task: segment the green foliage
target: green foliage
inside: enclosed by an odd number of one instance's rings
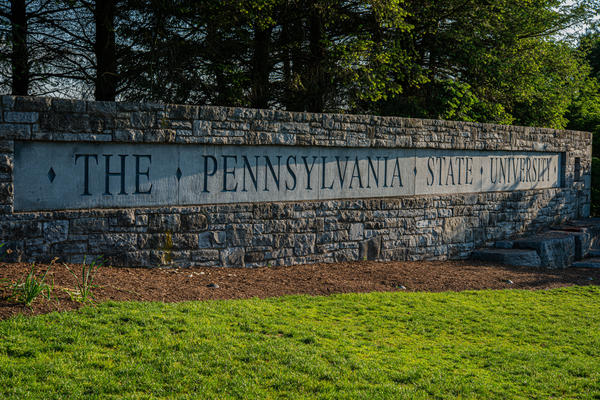
[[[71,299],[84,303],[94,300],[93,291],[97,286],[93,282],[96,273],[99,267],[103,266],[104,262],[101,257],[97,257],[89,263],[87,263],[85,258],[81,266],[81,270],[79,275],[65,264],[64,265],[67,270],[76,280],[76,289],[67,291],[71,297]]]
[[[588,76],[575,94],[566,117],[570,120],[567,128],[592,132],[593,136],[592,151],[593,158],[592,162],[591,213],[595,216],[600,216],[600,163],[598,157],[600,157],[600,40],[600,32],[589,32],[581,38],[578,50],[578,56],[585,62],[582,66],[582,73]]]
[[[49,299],[54,285],[48,285],[45,281],[47,274],[51,268],[49,267],[45,270],[43,274],[40,274],[35,263],[34,263],[26,276],[19,281],[14,283],[10,287],[12,293],[11,298],[18,302],[28,306],[39,296],[45,292],[47,298]]]
[[[574,50],[555,36],[557,32],[581,20],[593,10],[580,2],[572,6],[561,6],[561,1],[547,0],[543,1],[511,0],[489,2],[452,0],[442,2],[430,1],[405,3],[408,14],[406,20],[413,28],[397,35],[403,47],[413,54],[413,80],[400,76],[402,93],[391,99],[370,104],[371,112],[392,115],[433,118],[448,118],[460,120],[564,128],[567,122],[565,115],[574,97],[585,83],[587,71]]]
[[[585,35],[581,37],[580,42],[579,48],[585,56],[590,66],[591,70],[591,76],[597,78],[595,79],[600,79],[600,31],[596,30],[589,30]]]
[[[600,335],[600,288],[594,286],[543,291],[514,290],[449,293],[388,293],[346,294],[327,297],[291,296],[282,298],[176,303],[103,303],[74,312],[15,318],[0,322],[0,396],[4,399],[41,398],[47,399],[86,398],[240,398],[390,399],[473,398],[489,399],[596,398],[600,395]]]

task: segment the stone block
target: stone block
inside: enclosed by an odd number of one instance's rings
[[[13,158],[10,156],[6,154],[0,154],[0,173],[7,174],[11,174],[13,170]]]
[[[364,235],[364,225],[361,223],[354,223],[350,225],[349,239],[354,241],[358,241],[363,239]]]
[[[245,253],[244,258],[244,262],[247,263],[255,263],[260,262],[265,260],[265,252],[253,251]]]
[[[22,240],[40,237],[42,234],[42,228],[41,223],[34,221],[4,221],[0,223],[0,241],[17,240]]]
[[[156,113],[152,112],[134,112],[130,114],[130,126],[137,129],[146,129],[158,127],[166,127],[161,125],[160,120],[157,124],[156,118],[157,119]]]
[[[87,254],[87,242],[74,241],[76,242],[67,241],[69,242],[62,242],[51,245],[50,252],[57,255],[74,254],[83,254],[83,255]]]
[[[173,233],[175,232],[179,232],[181,225],[180,215],[176,214],[149,214],[149,222],[148,224],[150,232],[159,232],[164,233],[169,232]]]
[[[35,112],[11,112],[4,112],[4,121],[10,123],[27,123],[31,124],[37,122],[39,118],[39,113]]]
[[[315,252],[315,242],[316,234],[294,234],[295,241],[294,246],[294,254],[297,256],[304,256],[316,253]]]
[[[227,267],[245,267],[245,252],[244,248],[240,247],[236,247],[234,248],[229,248],[223,249],[220,253],[220,259],[222,266]]]
[[[138,237],[136,234],[128,233],[104,233],[100,234],[91,234],[88,243],[88,248],[91,254],[104,255],[126,252],[134,252],[139,250]]]
[[[252,224],[232,224],[227,227],[226,233],[227,237],[227,242],[228,246],[235,247],[246,246],[251,245],[253,235]]]
[[[32,111],[36,112],[49,109],[50,108],[51,100],[50,98],[41,97],[23,96],[12,96],[12,105],[7,104],[7,109],[11,109],[11,107],[13,111],[25,111],[27,112]]]
[[[499,240],[501,241],[497,241],[494,243],[494,247],[502,249],[509,249],[513,248],[514,244],[514,242],[509,240]]]
[[[574,237],[575,243],[575,255],[574,253],[575,260],[581,260],[587,257],[591,246],[591,236],[589,232],[585,228],[584,230],[567,232]]]
[[[348,248],[344,249],[340,249],[334,253],[334,258],[335,262],[341,262],[352,261],[357,260],[359,253],[358,249],[353,249]]]
[[[115,102],[100,101],[87,102],[87,109],[88,113],[92,114],[103,115],[116,115],[117,111],[117,106]]]
[[[136,220],[135,211],[132,209],[128,209],[124,210],[121,210],[116,213],[116,225],[120,227],[131,227],[136,225]]]
[[[114,140],[118,142],[139,142],[143,141],[144,135],[143,130],[137,129],[116,129],[113,135]]]
[[[4,182],[0,183],[0,204],[10,204],[12,203],[13,193],[13,184],[9,182]]]
[[[567,268],[572,264],[575,258],[575,240],[574,236],[568,233],[554,232],[548,232],[520,239],[514,241],[514,247],[517,249],[531,249],[536,250],[540,258],[542,267],[551,268]]]
[[[451,217],[443,219],[443,240],[447,243],[459,243],[464,242],[469,226],[467,223],[466,218],[462,217]]]
[[[199,213],[195,213],[191,214],[181,214],[181,228],[183,232],[200,232],[205,231],[208,227],[208,220],[205,214]]]
[[[210,135],[212,130],[211,123],[210,121],[198,120],[197,120],[193,122],[192,128],[192,132],[193,136],[208,136]]]
[[[68,236],[69,230],[69,220],[54,220],[56,221],[45,222],[43,225],[44,235],[46,242],[51,243],[56,243],[66,241]]]
[[[48,132],[60,132],[71,133],[90,132],[91,129],[88,115],[84,114],[56,113],[57,112],[45,112],[40,114],[40,125],[42,130]]]
[[[51,98],[51,107],[54,111],[63,113],[65,112],[84,113],[86,110],[86,102],[84,101],[67,99],[55,98]]]
[[[219,256],[219,250],[215,249],[201,249],[203,250],[193,251],[191,253],[192,261],[199,262],[217,261],[220,259]]]
[[[507,265],[517,266],[538,267],[542,266],[542,262],[539,256],[535,250],[521,249],[503,249],[493,248],[491,249],[483,249],[474,251],[472,255],[473,259],[502,264]]]
[[[144,248],[164,251],[179,250],[196,250],[199,244],[198,235],[192,234],[182,234],[160,233],[153,233],[155,234],[142,235],[140,240],[144,242]]]
[[[367,240],[360,242],[360,247],[359,256],[361,260],[376,260],[380,259],[381,255],[382,243],[382,236],[377,236]]]
[[[29,125],[2,123],[1,127],[2,131],[2,138],[26,139],[29,139],[31,135],[31,126]]]
[[[213,248],[220,248],[224,247],[226,240],[226,232],[222,231],[209,231],[207,232],[203,232],[198,235],[198,247],[202,249]]]
[[[4,140],[0,139],[0,153],[12,153],[14,150],[14,141],[12,140]]]
[[[600,258],[590,258],[583,260],[574,262],[572,266],[578,268],[600,268]]]
[[[75,218],[70,220],[70,235],[76,235],[94,233],[99,233],[107,230],[108,226],[108,220],[105,218]]]

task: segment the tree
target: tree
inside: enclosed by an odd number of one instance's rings
[[[114,101],[116,97],[118,81],[117,64],[117,57],[115,35],[116,0],[103,0],[97,1],[93,4],[95,25],[95,38],[94,47],[96,58],[96,71],[95,94],[96,100],[105,100]],[[86,5],[91,6],[91,4]]]
[[[589,131],[593,133],[592,157],[592,166],[591,209],[592,215],[596,216],[600,215],[600,98],[600,32],[591,30],[586,33],[580,40],[578,48],[578,55],[584,60],[582,67],[584,71],[588,73],[588,77],[585,81],[585,84],[581,86],[571,102],[567,116],[569,122],[567,127],[571,129]]]
[[[28,23],[25,0],[12,0],[10,16],[12,45],[11,63],[12,69],[12,94],[17,95],[28,95],[29,91],[29,56],[27,43]]]
[[[413,58],[415,75],[404,77],[401,82],[402,93],[392,100],[371,104],[371,112],[398,115],[475,120],[485,122],[510,123],[560,128],[566,125],[565,113],[573,96],[583,79],[578,61],[569,47],[555,38],[558,33],[586,18],[592,10],[585,4],[562,6],[560,1],[552,0],[529,1],[525,0],[504,0],[492,2],[483,2],[471,0],[450,0],[441,2],[431,1],[410,1],[405,5],[409,14],[407,20],[414,28],[399,35],[398,39]]]
[[[47,65],[53,62],[58,56],[57,52],[47,51],[55,39],[52,30],[44,23],[49,19],[60,19],[67,10],[51,0],[11,0],[0,4],[0,38],[2,38],[3,48],[0,54],[0,87],[10,87],[10,92],[15,95],[29,95],[32,90],[37,94],[43,94],[48,88],[49,76]]]

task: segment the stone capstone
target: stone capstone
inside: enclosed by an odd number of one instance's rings
[[[600,268],[600,258],[590,258],[583,260],[574,262],[572,266],[578,268]]]

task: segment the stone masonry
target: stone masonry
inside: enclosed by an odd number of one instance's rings
[[[78,262],[98,256],[104,256],[110,264],[124,266],[262,266],[355,260],[408,260],[465,258],[476,248],[489,243],[589,215],[590,201],[591,133],[461,122],[353,115],[300,113],[223,107],[78,101],[61,99],[2,96],[0,106],[0,242],[7,244],[2,250],[11,249],[5,260],[42,261],[58,257],[63,261]],[[391,198],[253,203],[173,207],[65,210],[15,213],[13,187],[14,141],[275,145],[479,150],[492,151],[542,151],[563,153],[564,177],[561,187],[555,188],[502,192],[412,196]]]

